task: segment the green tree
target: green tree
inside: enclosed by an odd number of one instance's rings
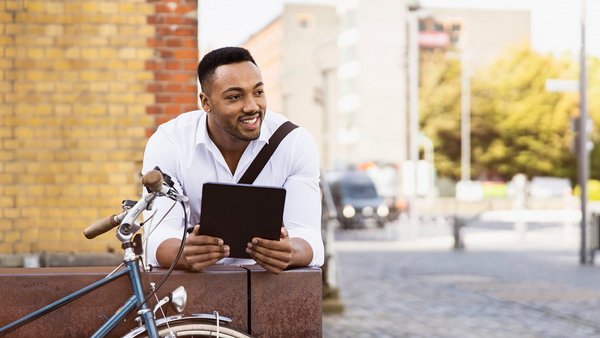
[[[432,140],[435,151],[435,165],[438,176],[455,178],[460,177],[460,112],[460,66],[458,61],[447,58],[443,52],[424,52],[421,56],[420,99],[420,127],[423,133]]]
[[[471,104],[471,145],[472,177],[496,177],[507,179],[518,173],[524,173],[529,177],[541,175],[561,176],[573,178],[575,173],[575,158],[571,148],[574,135],[571,129],[571,119],[578,114],[578,97],[576,93],[553,93],[545,90],[546,80],[550,78],[573,78],[578,74],[570,58],[556,58],[535,53],[526,48],[516,48],[509,51],[494,64],[475,73],[472,79]],[[432,52],[422,55],[421,92],[421,129],[433,140],[436,151],[436,167],[439,176],[459,178],[460,174],[460,66],[457,60],[449,60],[441,53]]]
[[[592,122],[594,127],[592,132],[591,139],[595,146],[590,154],[590,178],[600,180],[600,59],[594,57],[588,58],[588,89],[587,94],[588,102],[588,115]]]
[[[573,78],[573,66],[567,59],[556,59],[549,55],[536,54],[525,47],[510,51],[498,61],[474,78],[472,96],[472,120],[473,166],[476,174],[485,176],[494,175],[507,179],[518,173],[525,173],[528,177],[539,176],[551,176],[574,177],[575,160],[571,147],[574,135],[570,128],[572,117],[577,115],[577,96],[573,93],[560,93],[550,92],[545,89],[546,80],[550,78]]]

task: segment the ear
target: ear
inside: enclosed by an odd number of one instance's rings
[[[209,98],[204,92],[201,92],[199,95],[200,101],[202,108],[205,112],[210,113],[211,111],[210,99]]]

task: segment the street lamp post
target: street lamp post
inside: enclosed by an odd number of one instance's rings
[[[331,151],[329,147],[330,135],[330,128],[329,121],[330,117],[329,110],[330,109],[329,104],[330,94],[329,81],[330,77],[329,74],[337,70],[334,66],[329,68],[320,69],[321,83],[321,87],[316,90],[315,94],[315,99],[318,104],[321,105],[322,111],[322,126],[321,131],[322,145],[322,152],[323,160],[322,167],[327,170],[330,169],[331,164],[330,157],[330,153]]]
[[[587,182],[589,174],[589,156],[587,144],[587,129],[586,131],[587,117],[586,90],[587,84],[586,49],[585,33],[586,27],[585,0],[581,0],[581,39],[580,62],[580,78],[579,82],[580,98],[580,114],[578,122],[578,126],[579,162],[578,173],[581,190],[581,232],[580,255],[580,263],[584,264],[588,263],[587,242],[588,221],[587,212]]]
[[[419,29],[418,14],[420,7],[418,3],[409,6],[408,19],[408,26],[409,32],[408,37],[408,71],[409,89],[408,87],[409,101],[409,157],[412,164],[412,174],[413,182],[411,182],[413,186],[411,196],[409,197],[410,215],[410,227],[417,237],[418,215],[418,211],[416,206],[418,187],[418,172],[419,146],[418,142],[419,118],[419,43],[418,39]]]

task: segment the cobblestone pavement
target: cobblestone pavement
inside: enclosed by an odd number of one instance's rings
[[[439,236],[424,236],[414,239],[390,240],[391,229],[369,229],[337,234],[336,251],[338,283],[341,301],[345,307],[344,313],[336,315],[323,315],[324,337],[578,337],[600,337],[600,266],[579,264],[578,247],[579,234],[575,226],[549,225],[530,228],[526,233],[517,234],[511,228],[475,229],[465,235],[466,250],[452,252],[452,238],[438,230]]]

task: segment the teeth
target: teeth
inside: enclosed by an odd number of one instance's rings
[[[242,120],[241,122],[245,124],[253,124],[257,122],[258,117],[255,117],[255,118],[247,120]]]

